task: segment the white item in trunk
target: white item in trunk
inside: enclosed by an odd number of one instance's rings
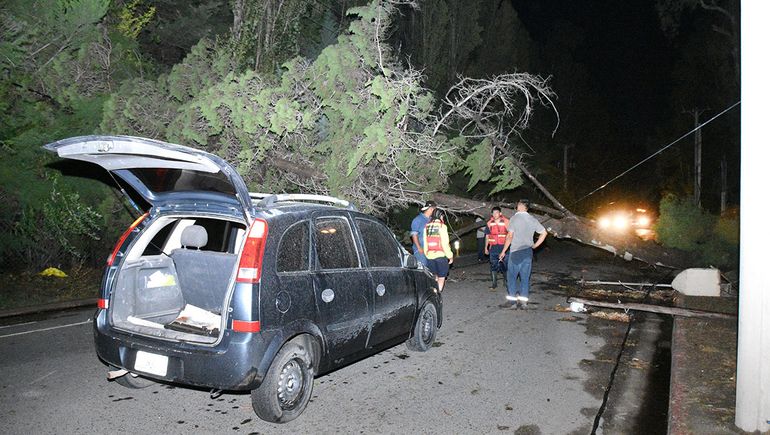
[[[184,308],[172,323],[174,323],[206,331],[212,331],[219,328],[221,323],[221,316],[212,312],[203,309],[187,303]]]
[[[128,316],[127,321],[135,325],[149,327],[159,329],[164,329],[164,325],[136,317],[132,316]]]

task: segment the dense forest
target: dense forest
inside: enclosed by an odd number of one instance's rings
[[[366,211],[381,215],[393,214],[437,192],[505,201],[518,195],[540,195],[525,183],[520,166],[525,165],[565,204],[584,215],[608,202],[660,204],[662,243],[707,254],[703,263],[735,262],[739,181],[739,109],[732,110],[636,171],[588,198],[584,195],[739,100],[740,83],[738,1],[670,0],[617,2],[488,0],[475,1],[237,0],[7,0],[0,8],[0,144],[0,194],[5,211],[0,219],[0,262],[6,270],[39,270],[48,266],[98,265],[135,214],[121,198],[109,176],[94,168],[58,162],[39,147],[66,137],[91,134],[124,134],[154,138],[204,149],[225,158],[237,168],[252,190],[278,192],[310,191],[346,197]],[[702,186],[695,195],[693,137],[702,142]]]

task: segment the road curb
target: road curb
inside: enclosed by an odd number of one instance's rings
[[[0,318],[5,318],[51,311],[90,306],[96,307],[97,298],[88,298],[86,299],[81,299],[44,304],[34,306],[14,308],[15,309],[0,310]]]

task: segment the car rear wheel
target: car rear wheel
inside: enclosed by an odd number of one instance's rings
[[[435,306],[432,302],[426,302],[419,315],[415,325],[412,337],[406,341],[407,348],[414,351],[427,351],[432,345],[435,339],[437,331],[437,314]]]
[[[252,405],[257,416],[266,421],[278,423],[285,423],[298,417],[305,409],[312,393],[314,373],[310,351],[307,347],[294,342],[289,342],[284,345],[274,359],[262,384],[256,389],[251,392]]]

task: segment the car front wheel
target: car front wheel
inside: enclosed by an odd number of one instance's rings
[[[256,389],[251,392],[252,405],[257,416],[266,421],[277,423],[286,423],[298,417],[305,409],[312,393],[314,373],[310,351],[307,347],[290,341],[284,345],[274,359],[262,384]]]
[[[406,341],[407,348],[414,351],[427,351],[432,345],[435,339],[437,331],[437,312],[433,302],[426,302],[419,315],[415,325],[412,337]]]

